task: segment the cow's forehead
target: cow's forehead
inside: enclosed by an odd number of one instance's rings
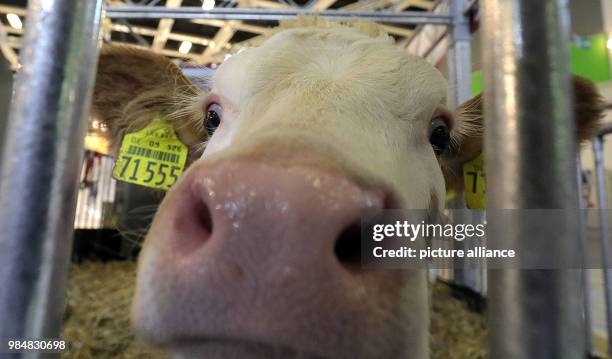
[[[243,51],[229,59],[219,69],[215,75],[214,85],[217,90],[231,98],[237,104],[242,103],[267,85],[290,78],[298,80],[302,78],[328,80],[341,79],[356,84],[364,84],[376,92],[378,87],[395,87],[396,92],[404,94],[408,102],[423,103],[432,98],[437,103],[443,102],[447,91],[447,82],[439,71],[423,59],[408,53],[394,46],[393,41],[387,34],[373,38],[351,28],[297,28],[279,32],[256,48]]]

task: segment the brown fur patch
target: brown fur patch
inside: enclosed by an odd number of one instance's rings
[[[463,121],[470,121],[471,125],[467,134],[451,134],[454,137],[452,145],[448,150],[440,156],[439,161],[442,168],[446,183],[447,190],[463,191],[463,165],[478,156],[482,150],[483,146],[483,132],[484,126],[482,93],[474,97],[463,104],[455,111],[454,115],[457,126]]]
[[[587,140],[593,137],[601,124],[605,107],[605,103],[597,88],[593,82],[582,77],[574,76],[573,79],[575,107],[576,128],[577,138],[581,141]]]
[[[182,111],[179,107],[183,106],[182,99],[192,99],[199,96],[199,91],[182,73],[179,68],[166,58],[148,51],[128,46],[105,46],[102,50],[99,61],[92,107],[93,115],[99,119],[109,128],[112,142],[115,150],[125,134],[144,128],[155,115],[161,114],[172,118],[178,137],[190,148],[191,157],[198,156],[191,150],[206,140],[206,134],[201,125],[201,114],[196,111]],[[171,115],[178,112],[178,116]]]
[[[470,125],[467,134],[453,134],[455,143],[439,160],[444,174],[448,190],[463,191],[463,165],[480,154],[483,147],[483,102],[482,95],[477,95],[459,107],[455,112],[455,119],[459,125],[463,121],[469,121]],[[594,83],[587,79],[577,76],[572,78],[575,102],[576,135],[579,142],[590,139],[595,133],[600,124],[603,114],[605,104]]]

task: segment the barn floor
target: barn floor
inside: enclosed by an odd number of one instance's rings
[[[149,348],[135,340],[129,329],[129,305],[132,297],[135,275],[135,263],[128,261],[103,263],[91,262],[71,266],[64,328],[62,337],[70,343],[71,349],[69,353],[65,353],[61,358],[169,358],[165,353]],[[463,302],[452,297],[450,288],[438,282],[433,289],[432,341],[432,359],[472,359],[485,358],[485,342],[486,332],[484,316],[469,311]]]

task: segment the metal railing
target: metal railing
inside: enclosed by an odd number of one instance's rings
[[[90,101],[101,39],[99,33],[102,11],[102,0],[30,0],[24,42],[20,60],[23,67],[17,78],[0,165],[0,274],[0,338],[57,338],[61,327],[68,266],[70,257],[78,179]],[[42,354],[31,354],[36,357]]]
[[[608,208],[604,166],[604,150],[603,152],[604,137],[612,132],[612,124],[607,123],[593,139],[593,150],[595,167],[597,194],[599,209],[599,223],[604,285],[604,295],[606,307],[606,318],[608,337],[607,336],[608,348],[608,354],[612,357],[612,251],[609,247],[608,234],[607,212]]]
[[[575,173],[576,142],[570,88],[569,53],[566,46],[569,42],[569,8],[565,0],[489,0],[483,2],[483,49],[485,132],[484,147],[487,178],[487,205],[489,209],[557,209],[578,208],[578,191]],[[582,314],[583,303],[580,271],[575,270],[489,270],[488,283],[488,299],[489,331],[489,354],[491,358],[581,358],[585,356],[585,325]],[[558,243],[539,240],[530,243],[531,251],[560,259],[571,258],[578,252],[578,241],[562,241]],[[521,247],[534,238],[539,238],[538,233],[530,232],[519,223],[503,225],[504,234],[488,233],[488,239],[492,244],[498,238],[505,238],[507,246]],[[578,238],[578,223],[566,223],[569,237]]]
[[[114,163],[114,159],[110,157],[88,151],[81,171],[81,180],[79,186],[74,225],[74,229],[99,229],[111,227],[116,223],[109,223],[116,215],[115,201],[116,193],[116,181],[112,176],[112,171]]]
[[[332,20],[344,20],[356,17],[369,20],[388,23],[413,25],[422,24],[451,25],[452,21],[448,15],[425,12],[413,12],[407,11],[403,12],[383,11],[351,11],[330,9],[318,11],[302,8],[274,9],[244,8],[220,8],[204,11],[199,7],[188,7],[170,8],[159,6],[154,7],[146,6],[119,6],[117,7],[109,7],[106,12],[107,17],[113,19],[209,19],[232,20],[247,20],[260,21],[281,20],[295,17],[299,15],[317,15]]]
[[[0,284],[0,337],[35,338],[58,337],[61,324],[67,265],[69,260],[82,143],[97,60],[102,1],[58,0],[30,0],[25,39],[21,57],[23,68],[18,80],[9,122],[7,141],[0,166]],[[494,208],[578,208],[578,191],[575,179],[575,142],[570,104],[568,55],[565,47],[569,28],[566,0],[488,0],[483,3],[485,96],[486,131],[485,148],[487,163],[489,205]],[[490,332],[489,350],[491,358],[582,358],[586,353],[581,274],[577,271],[521,271],[499,270],[489,274]],[[318,15],[335,19],[359,17],[382,22],[409,24],[436,24],[450,27],[450,79],[455,90],[450,102],[457,104],[469,97],[470,63],[469,28],[463,12],[474,3],[460,0],[451,2],[451,14],[371,12],[321,11]],[[204,12],[199,8],[158,9],[127,6],[107,8],[107,17],[128,19],[141,18],[275,20],[313,12],[299,9],[265,10],[227,8]],[[577,243],[561,243],[553,254],[562,257],[575,253]],[[517,244],[524,237],[519,224],[508,228]],[[544,243],[540,250],[550,250]]]

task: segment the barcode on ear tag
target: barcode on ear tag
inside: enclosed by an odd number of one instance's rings
[[[482,209],[486,208],[486,179],[483,153],[480,153],[476,158],[464,164],[463,168],[463,172],[465,191],[466,204],[469,209]]]
[[[160,116],[156,116],[146,127],[139,131],[125,135],[121,144],[118,157],[113,172],[113,177],[118,180],[148,187],[167,190],[173,185],[184,170],[188,152],[187,148],[177,137],[171,124]]]

